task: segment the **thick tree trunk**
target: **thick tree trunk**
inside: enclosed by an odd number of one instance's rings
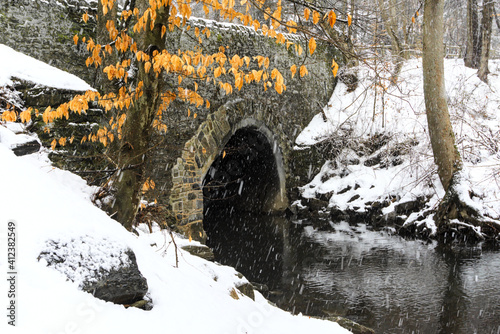
[[[423,60],[424,94],[430,138],[435,161],[438,167],[438,174],[446,193],[434,217],[438,227],[438,238],[444,242],[452,241],[469,242],[475,242],[490,238],[499,238],[500,226],[498,222],[483,217],[471,203],[472,191],[468,185],[467,179],[462,175],[462,161],[456,146],[447,105],[444,79],[443,14],[444,0],[425,0],[424,11],[423,50]]]
[[[143,95],[127,110],[127,117],[123,129],[118,161],[121,170],[114,184],[115,191],[115,201],[111,211],[116,213],[115,219],[119,221],[126,229],[131,230],[139,205],[144,172],[145,161],[152,131],[152,124],[161,102],[161,93],[163,89],[163,80],[158,80],[153,70],[146,74],[143,64],[139,62],[136,83],[143,81]],[[141,32],[137,39],[138,49],[147,53],[156,50],[162,51],[166,42],[161,36],[162,23],[167,25],[168,15],[168,8],[157,9],[156,24],[153,31],[147,29]],[[148,0],[140,0],[137,5],[141,13],[148,7]],[[149,20],[146,26],[149,27]]]
[[[494,4],[493,0],[485,0],[483,7],[482,13],[481,30],[482,34],[481,49],[481,55],[479,67],[478,76],[483,82],[487,82],[487,77],[489,73],[488,65],[491,40],[492,28],[492,21],[494,13]]]
[[[443,23],[443,10],[444,0],[426,0],[424,10],[423,47],[423,66],[424,88],[425,103],[430,137],[435,162],[438,167],[438,173],[441,182],[445,190],[449,189],[453,175],[462,168],[462,164],[461,159],[455,143],[455,139],[448,110],[445,87],[444,76],[444,67],[443,60],[444,56],[443,37],[444,30]]]
[[[481,51],[481,44],[479,36],[478,9],[477,0],[467,0],[467,42],[465,59],[464,60],[465,66],[476,69],[479,68],[479,63]]]

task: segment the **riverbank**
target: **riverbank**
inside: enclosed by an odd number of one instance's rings
[[[333,221],[365,222],[375,227],[383,227],[406,236],[435,239],[437,229],[434,220],[434,213],[444,193],[436,172],[428,134],[422,83],[421,59],[413,59],[405,63],[395,86],[389,82],[390,73],[381,68],[362,66],[353,70],[359,79],[357,88],[353,90],[351,85],[344,83],[341,75],[336,89],[328,105],[311,122],[296,139],[297,149],[313,148],[324,153],[326,161],[322,166],[311,166],[311,181],[300,189],[301,198],[293,204],[299,218],[318,217],[326,222]],[[500,191],[498,173],[500,169],[500,129],[498,119],[500,107],[500,61],[491,61],[490,66],[489,86],[477,78],[476,71],[465,67],[461,59],[445,59],[446,84],[450,114],[459,150],[465,165],[464,174],[470,186],[468,190],[474,206],[485,216],[498,221],[500,214]]]

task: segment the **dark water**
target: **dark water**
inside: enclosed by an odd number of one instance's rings
[[[425,243],[421,241],[409,241],[384,232],[370,230],[366,225],[350,226],[346,224],[333,225],[330,231],[317,231],[305,222],[290,222],[280,217],[245,215],[220,211],[211,218],[209,213],[205,218],[210,247],[214,248],[218,262],[234,266],[251,281],[267,284],[270,290],[267,297],[281,307],[292,312],[318,316],[340,315],[372,328],[378,333],[487,333],[500,334],[500,251],[481,248],[467,248],[445,249],[434,243]]]

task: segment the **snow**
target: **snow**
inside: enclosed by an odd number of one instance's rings
[[[84,81],[73,75],[53,67],[45,63],[16,51],[6,45],[0,44],[0,63],[3,64],[0,68],[0,86],[12,85],[11,78],[16,78],[38,84],[44,86],[61,89],[80,91],[93,90],[93,88]]]
[[[421,59],[413,59],[405,62],[396,86],[390,84],[390,65],[384,63],[361,65],[352,71],[358,73],[359,85],[353,92],[340,80],[328,104],[296,138],[296,149],[302,149],[326,140],[337,141],[342,148],[337,157],[326,162],[320,170],[302,190],[302,195],[307,198],[330,193],[330,206],[345,209],[364,211],[368,202],[381,201],[392,195],[394,203],[383,210],[385,214],[394,210],[395,204],[409,201],[422,196],[429,199],[428,208],[434,207],[445,194],[436,173],[428,132],[423,92]],[[494,218],[500,217],[500,189],[496,173],[500,165],[500,124],[498,118],[500,107],[500,60],[490,61],[489,85],[477,79],[476,71],[465,67],[462,59],[445,59],[445,79],[450,115],[456,136],[458,148],[464,161],[463,182],[461,189],[463,200],[484,214]],[[363,156],[356,152],[356,144],[363,140],[368,141],[381,133],[388,138],[386,145],[371,155]],[[381,163],[373,166],[365,162],[378,155],[392,160],[390,150],[400,143],[413,143],[406,145],[408,151],[400,156],[402,161],[395,165]],[[422,222],[435,231],[431,215]],[[476,197],[466,199],[471,189]]]
[[[3,127],[0,126],[0,142],[4,145],[9,148],[13,148],[21,144],[34,140],[38,140],[37,136],[33,135],[23,134],[23,129],[21,124],[17,123],[10,123]]]
[[[1,332],[26,333],[127,333],[166,331],[174,333],[313,333],[350,333],[335,323],[299,315],[295,316],[270,305],[258,292],[254,301],[238,292],[238,299],[233,299],[230,294],[237,284],[247,282],[245,278],[239,278],[234,269],[204,260],[179,249],[179,267],[175,268],[175,250],[169,234],[156,227],[151,235],[144,227],[139,230],[139,237],[129,232],[91,203],[90,198],[95,189],[87,186],[81,178],[71,173],[54,168],[50,164],[45,151],[17,158],[10,149],[10,144],[16,140],[0,142],[0,173],[2,181],[0,220],[1,224],[0,236],[2,247],[6,244],[7,222],[14,221],[17,227],[17,264],[18,272],[17,293],[17,326],[14,330],[6,324],[5,316],[1,323]],[[51,240],[71,243],[71,254],[97,254],[101,266],[114,267],[117,261],[116,254],[125,247],[134,250],[140,271],[147,278],[149,289],[148,295],[153,300],[153,309],[149,311],[132,308],[126,309],[122,306],[96,299],[90,294],[77,289],[86,272],[69,272],[64,267],[59,271],[46,265],[44,260],[36,260],[49,245]],[[2,304],[6,305],[7,280],[1,279],[0,287]],[[0,256],[0,272],[4,274],[8,272],[6,256]],[[190,242],[176,234],[176,242],[179,247]],[[12,137],[7,128],[0,126],[2,138]],[[75,281],[67,280],[68,274]],[[79,260],[71,257],[69,262]]]

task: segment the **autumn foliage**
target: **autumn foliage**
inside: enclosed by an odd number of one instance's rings
[[[187,110],[188,116],[196,117],[197,113],[191,111],[203,106],[209,108],[210,102],[198,93],[198,83],[213,84],[228,94],[241,90],[244,85],[253,84],[263,85],[264,90],[273,89],[280,95],[288,89],[281,70],[289,70],[293,79],[297,71],[302,78],[310,73],[304,64],[292,66],[288,69],[270,68],[270,59],[263,55],[251,57],[237,55],[229,56],[224,47],[220,47],[217,53],[208,54],[198,50],[179,51],[171,53],[165,50],[149,53],[144,50],[138,50],[137,41],[133,39],[142,31],[153,30],[157,24],[161,24],[161,37],[169,31],[182,27],[189,29],[188,21],[192,12],[190,1],[149,0],[149,6],[143,13],[137,8],[122,11],[117,21],[109,20],[105,24],[111,43],[104,45],[97,44],[92,38],[75,35],[73,39],[74,44],[83,44],[89,53],[86,63],[87,67],[94,66],[98,69],[103,63],[103,59],[114,53],[118,54],[121,61],[108,65],[101,69],[108,79],[121,81],[121,86],[117,92],[109,92],[102,94],[96,91],[89,91],[54,109],[50,107],[43,111],[28,109],[19,113],[9,109],[2,114],[3,121],[14,121],[19,118],[22,122],[30,122],[32,115],[43,117],[44,123],[50,123],[57,119],[68,118],[70,113],[85,113],[93,103],[106,111],[114,110],[114,116],[110,118],[109,122],[98,130],[83,137],[81,141],[99,142],[106,146],[117,138],[121,138],[123,125],[126,120],[127,111],[143,94],[144,82],[129,82],[129,77],[134,63],[141,63],[146,73],[157,78],[165,74],[177,79],[178,87],[162,93],[160,106],[153,126],[162,131],[167,131],[166,125],[162,122],[162,115],[176,98],[191,105]],[[219,12],[222,18],[237,21],[246,26],[252,27],[255,31],[275,40],[288,49],[293,48],[297,55],[302,55],[303,50],[296,38],[291,41],[289,33],[300,33],[308,39],[308,52],[311,56],[316,50],[318,36],[301,27],[295,21],[283,19],[281,0],[278,0],[275,11],[264,7],[264,0],[242,0],[238,3],[246,10],[240,12],[235,9],[235,0],[198,0],[207,15],[211,10]],[[316,25],[323,21],[333,27],[338,19],[334,11],[323,13],[306,7],[300,17],[301,22],[309,22]],[[249,14],[251,6],[256,6],[263,12],[270,25],[262,24]],[[200,44],[212,35],[208,28],[194,27],[194,35]],[[115,0],[102,0],[100,4],[105,15],[116,5]],[[169,10],[168,22],[156,22],[159,9]],[[74,138],[59,138],[52,141],[52,148],[72,142]],[[119,30],[119,21],[133,20],[132,28]],[[194,82],[194,89],[183,85],[185,78],[191,78],[190,82]],[[332,65],[332,73],[335,77],[339,68],[334,59]],[[91,15],[84,13],[81,20],[87,23]],[[349,15],[346,22],[350,25],[353,18]]]

